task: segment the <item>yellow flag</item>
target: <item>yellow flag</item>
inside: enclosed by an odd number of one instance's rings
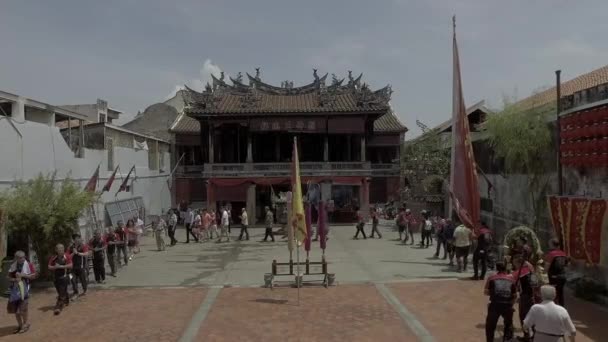
[[[291,223],[295,238],[299,245],[304,241],[307,235],[305,220],[305,213],[304,209],[300,175],[299,159],[297,145],[297,138],[294,137],[293,153],[292,158],[292,200]]]

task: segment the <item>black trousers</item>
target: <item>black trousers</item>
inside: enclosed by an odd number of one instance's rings
[[[364,223],[358,223],[356,226],[356,233],[354,237],[354,238],[358,238],[359,233],[362,233],[364,239],[368,238],[367,237],[364,230]]]
[[[443,259],[447,259],[447,242],[443,239],[438,237],[437,240],[437,244],[435,256],[438,258],[441,250],[441,247],[443,247],[444,253]]]
[[[375,233],[377,233],[379,238],[382,238],[382,236],[378,229],[378,223],[373,223],[372,225],[372,229],[370,237],[373,238]]]
[[[246,234],[246,240],[249,240],[249,236],[248,227],[247,225],[241,225],[241,232],[240,230],[239,240],[242,240],[244,234],[245,236]]]
[[[432,231],[428,231],[423,229],[421,233],[421,246],[424,246],[429,247],[430,243],[431,243],[431,237]]]
[[[121,255],[121,253],[124,260],[124,264],[127,265],[128,263],[128,258],[127,247],[125,243],[116,245],[118,257],[119,264],[120,263]]]
[[[95,258],[94,256],[93,261],[93,269],[96,282],[105,281],[105,258],[103,257]]]
[[[528,313],[533,305],[534,305],[534,301],[532,297],[530,297],[527,295],[522,295],[519,299],[519,306],[518,308],[520,321],[522,326],[523,326],[523,322]],[[530,336],[529,332],[524,332],[524,338],[528,339],[529,341],[530,337]]]
[[[486,342],[494,342],[494,336],[498,321],[498,320],[502,316],[504,325],[504,333],[503,331],[504,339],[502,340],[510,340],[513,336],[513,306],[509,303],[490,303],[488,306],[488,310],[486,318],[485,328],[486,338]]]
[[[177,242],[177,240],[175,238],[175,231],[176,227],[174,224],[173,226],[169,226],[168,230],[168,234],[170,238],[171,242],[171,245],[175,245]]]
[[[87,281],[87,273],[86,269],[82,268],[74,268],[76,269],[72,269],[73,278],[72,279],[72,286],[74,295],[79,293],[78,288],[78,282],[80,282],[83,289],[83,293],[87,292],[88,279]]]
[[[109,267],[110,265],[111,274],[114,275],[116,274],[116,255],[115,253],[107,254],[108,261]]]
[[[189,243],[190,239],[190,236],[192,236],[195,241],[198,242],[198,237],[196,237],[192,231],[192,228],[190,223],[186,223],[186,243]]]
[[[268,236],[269,237],[271,238],[273,242],[275,241],[274,236],[272,229],[273,228],[267,227],[265,230],[265,236],[263,241],[267,241]]]
[[[55,306],[55,310],[61,310],[64,306],[69,304],[68,288],[69,278],[66,274],[66,276],[55,278],[54,283],[57,293],[57,301]]]
[[[565,275],[559,275],[555,276],[553,275],[549,275],[549,281],[550,285],[553,285],[556,289],[556,298],[555,300],[557,304],[563,307],[565,307],[564,293],[564,289],[566,282],[566,280]]]
[[[485,278],[485,276],[487,269],[487,251],[483,250],[478,250],[476,249],[473,255],[473,262],[474,276],[477,277]],[[480,264],[481,266],[481,274],[478,273]]]

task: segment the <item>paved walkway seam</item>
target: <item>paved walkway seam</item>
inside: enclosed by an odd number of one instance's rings
[[[418,337],[419,341],[428,342],[435,342],[434,338],[431,334],[422,324],[399,300],[384,284],[380,283],[376,283],[375,285],[378,290],[385,299],[397,312],[402,319],[409,327],[416,336]]]
[[[207,316],[219,294],[221,290],[221,287],[211,287],[205,297],[203,302],[199,308],[193,316],[189,324],[179,340],[179,342],[186,342],[195,341],[196,337],[201,326]]]

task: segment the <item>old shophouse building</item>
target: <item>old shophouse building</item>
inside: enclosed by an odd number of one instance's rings
[[[245,206],[251,218],[262,218],[264,206],[269,205],[273,194],[289,190],[293,136],[298,138],[302,174],[305,193],[308,184],[320,184],[322,199],[334,201],[335,208],[331,220],[345,222],[352,221],[356,207],[367,209],[371,203],[384,202],[398,196],[400,185],[400,147],[407,129],[399,121],[392,111],[389,102],[392,91],[389,86],[373,91],[362,80],[362,75],[340,79],[333,75],[330,81],[326,75],[319,77],[315,69],[313,83],[294,88],[293,82],[285,81],[279,87],[262,82],[258,69],[255,76],[248,74],[245,82],[240,74],[226,82],[223,74],[201,92],[187,88],[179,93],[183,99],[183,110],[170,129],[175,139],[176,158],[183,155],[174,178],[173,194],[175,203],[200,202],[211,208],[230,203],[233,208],[233,216]]]

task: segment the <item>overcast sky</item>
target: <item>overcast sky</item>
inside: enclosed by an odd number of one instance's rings
[[[62,0],[1,0],[0,5],[0,89],[55,104],[92,103],[99,97],[107,100],[110,106],[133,114],[167,98],[180,85],[187,84],[200,89],[210,73],[222,70],[233,76],[239,71],[254,73],[254,68],[261,67],[263,80],[278,85],[284,80],[293,80],[295,86],[312,82],[312,67],[344,77],[350,69],[355,74],[363,72],[365,81],[376,89],[390,83],[394,91],[392,104],[404,124],[410,128],[409,138],[419,134],[416,118],[433,127],[451,116],[451,15],[456,14],[465,99],[469,106],[484,98],[491,107],[499,107],[503,94],[523,98],[536,89],[554,84],[554,71],[560,68],[566,80],[608,63],[607,19],[608,0],[569,1],[565,0],[507,1],[481,0],[200,0],[106,0],[102,1]]]

